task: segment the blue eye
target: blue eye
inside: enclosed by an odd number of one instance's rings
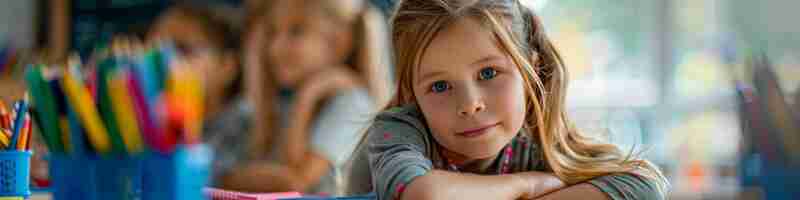
[[[488,80],[493,78],[497,76],[497,71],[494,69],[490,67],[486,67],[488,68],[481,69],[479,73],[479,79],[482,80]]]
[[[432,84],[431,89],[434,93],[440,93],[445,91],[448,89],[450,89],[450,85],[447,82],[443,81],[437,81]]]

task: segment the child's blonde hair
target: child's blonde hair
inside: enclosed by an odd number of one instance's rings
[[[392,40],[396,54],[395,58],[397,85],[397,91],[386,108],[404,105],[415,101],[412,81],[425,50],[439,31],[457,19],[467,17],[477,20],[492,30],[501,48],[510,55],[522,74],[525,82],[526,110],[526,118],[523,129],[537,139],[543,150],[543,156],[548,168],[568,184],[576,184],[600,176],[621,172],[632,172],[658,181],[659,192],[665,192],[668,184],[658,168],[646,160],[634,159],[620,151],[615,145],[600,142],[579,133],[565,114],[565,95],[567,88],[567,70],[558,52],[546,35],[540,20],[531,9],[521,5],[517,0],[406,0],[400,2],[391,20]]]
[[[385,41],[385,19],[378,10],[370,5],[367,1],[359,0],[349,0],[345,1],[333,0],[305,0],[301,8],[304,13],[313,12],[321,12],[326,19],[347,24],[352,24],[354,47],[346,59],[345,65],[358,74],[360,83],[364,83],[376,104],[383,104],[388,97],[387,79],[389,75],[387,71],[389,50]],[[255,60],[248,59],[246,66],[246,89],[247,97],[253,104],[255,108],[254,138],[250,145],[253,156],[263,155],[269,145],[274,143],[269,133],[278,130],[277,106],[276,97],[279,92],[279,86],[273,74],[269,73],[267,67],[272,66],[267,56],[260,56]],[[270,14],[274,12],[276,1],[266,1],[258,4],[253,3],[254,8],[248,14],[246,23],[248,27],[259,27],[265,29],[271,28],[276,20]],[[249,30],[246,34],[250,37],[254,34],[263,34],[269,41],[270,31]],[[259,44],[263,48],[270,44]]]

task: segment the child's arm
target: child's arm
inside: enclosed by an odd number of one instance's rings
[[[402,109],[396,111],[390,110],[388,114],[380,114],[368,132],[366,145],[372,180],[372,187],[380,200],[419,199],[509,199],[526,198],[531,199],[563,187],[563,183],[556,177],[547,173],[535,172],[518,173],[509,175],[495,175],[489,176],[450,172],[433,169],[433,162],[426,156],[438,146],[426,135],[424,126],[421,121],[415,120],[413,116],[405,114]]]
[[[536,200],[545,200],[574,199],[597,200],[610,200],[607,194],[604,193],[594,186],[590,184],[584,183],[574,185],[557,191],[546,195],[540,198],[536,198]]]
[[[563,187],[564,183],[554,176],[549,174],[537,172],[531,172],[503,175],[478,175],[434,170],[425,175],[416,178],[402,191],[401,199],[406,200],[429,199],[531,199],[546,194]]]
[[[319,181],[320,177],[329,172],[329,165],[327,160],[317,155],[309,155],[306,160],[307,164],[296,168],[281,164],[258,161],[246,164],[237,168],[235,173],[231,173],[225,176],[221,177],[222,188],[248,192],[274,192],[297,191],[305,191]]]
[[[312,124],[321,102],[336,94],[336,92],[356,87],[358,82],[355,74],[341,66],[336,66],[311,74],[307,79],[303,81],[297,92],[295,100],[290,114],[291,118],[289,122],[289,126],[284,130],[287,136],[284,142],[284,151],[286,154],[284,162],[290,165],[304,165],[308,155],[311,151],[309,145]],[[340,116],[343,118],[350,116]]]
[[[326,174],[330,171],[331,162],[323,156],[310,150],[308,143],[308,127],[311,123],[312,113],[316,105],[304,100],[300,100],[293,105],[292,117],[289,121],[289,126],[285,130],[286,140],[282,141],[284,149],[278,151],[285,153],[278,162],[255,161],[239,167],[227,176],[222,178],[223,185],[227,189],[232,189],[250,192],[264,192],[305,191],[315,184]]]
[[[519,178],[512,175],[486,176],[467,174],[462,174],[438,170],[434,170],[425,175],[417,177],[410,182],[405,188],[395,192],[400,196],[396,199],[409,200],[457,199],[463,199],[467,200],[472,199],[516,199],[523,196],[524,190],[526,183]]]
[[[356,83],[354,76],[349,72],[336,67],[332,67],[326,70],[311,75],[300,87],[297,91],[297,95],[291,109],[288,127],[283,130],[286,137],[284,141],[280,141],[283,145],[281,160],[277,163],[255,162],[247,164],[226,177],[222,177],[225,188],[254,192],[306,191],[312,186],[316,185],[323,176],[330,172],[333,161],[319,152],[312,151],[310,144],[310,128],[315,117],[314,114],[321,102],[340,90],[355,87]],[[347,115],[339,118],[348,119]]]
[[[568,187],[539,198],[544,200],[567,199],[601,199],[624,200],[628,199],[645,200],[658,200],[665,199],[663,193],[659,191],[655,180],[632,173],[619,173],[598,177],[585,183],[582,183]]]

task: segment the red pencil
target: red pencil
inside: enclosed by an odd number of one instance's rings
[[[0,128],[10,129],[9,113],[6,108],[6,104],[1,100],[0,101]]]

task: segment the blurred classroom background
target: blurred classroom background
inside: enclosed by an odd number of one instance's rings
[[[800,26],[796,26],[799,16],[800,0],[624,0],[612,1],[556,0],[525,0],[526,4],[540,13],[551,37],[561,51],[570,70],[571,82],[567,103],[571,114],[580,128],[600,135],[627,149],[633,149],[663,168],[672,185],[669,199],[792,199],[791,189],[800,186],[800,57]],[[24,52],[37,52],[53,59],[63,58],[73,51],[87,54],[100,43],[107,41],[116,34],[144,34],[156,16],[175,2],[164,0],[8,0],[0,8],[0,44]],[[18,99],[25,86],[10,73],[0,74],[0,99]],[[251,2],[239,0],[204,1],[224,5],[245,7]],[[374,0],[388,16],[393,0]]]

